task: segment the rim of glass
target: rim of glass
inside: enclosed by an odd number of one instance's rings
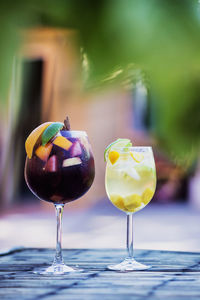
[[[117,150],[121,151],[120,150],[124,152],[128,152],[126,151],[129,150],[131,151],[132,150],[140,152],[139,151],[145,152],[152,151],[152,147],[150,146],[129,146],[125,147],[123,146],[121,147],[113,147],[113,150]]]
[[[63,131],[70,133],[68,134],[72,133],[86,135],[87,137],[87,135],[86,131],[74,130],[60,130]]]

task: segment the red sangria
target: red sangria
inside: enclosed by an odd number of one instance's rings
[[[38,273],[42,274],[62,274],[75,270],[65,265],[62,258],[61,247],[61,220],[64,204],[75,200],[79,198],[87,192],[93,183],[95,173],[94,160],[90,144],[86,132],[82,131],[71,131],[68,118],[63,123],[57,122],[48,122],[41,125],[34,130],[27,138],[25,145],[27,156],[25,166],[25,179],[27,184],[30,189],[39,199],[54,203],[56,208],[57,218],[57,241],[56,254],[53,265],[45,270]]]

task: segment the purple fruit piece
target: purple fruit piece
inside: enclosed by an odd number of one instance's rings
[[[50,172],[57,172],[58,170],[58,164],[57,157],[58,156],[54,155],[50,157],[47,162],[45,167],[45,171]]]
[[[70,151],[70,155],[71,157],[75,157],[81,155],[82,154],[82,150],[79,142],[77,140],[72,146]]]
[[[89,143],[87,139],[85,138],[87,137],[82,137],[81,136],[80,141],[84,148],[86,152],[88,159],[90,156],[89,147]]]

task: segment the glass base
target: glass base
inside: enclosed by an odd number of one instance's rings
[[[32,271],[36,274],[45,275],[59,275],[68,274],[72,272],[78,271],[82,271],[82,270],[74,268],[68,266],[63,263],[59,264],[54,264],[47,268],[42,268]]]
[[[114,265],[109,265],[107,268],[110,270],[125,272],[128,272],[142,270],[146,270],[152,267],[142,264],[138,262],[134,259],[126,258],[125,260],[118,264]]]

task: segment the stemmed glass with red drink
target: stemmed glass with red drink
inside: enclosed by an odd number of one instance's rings
[[[50,202],[54,204],[56,209],[57,225],[56,251],[54,261],[52,265],[46,269],[35,271],[40,274],[64,274],[76,270],[64,264],[61,246],[62,224],[62,217],[64,205],[79,198],[87,192],[93,183],[95,171],[94,166],[94,160],[90,144],[86,132],[82,131],[74,131],[70,130],[68,118],[63,123],[57,122],[48,122],[41,125],[34,130],[28,137],[25,144],[27,155],[25,166],[25,180],[32,193],[42,200]]]

